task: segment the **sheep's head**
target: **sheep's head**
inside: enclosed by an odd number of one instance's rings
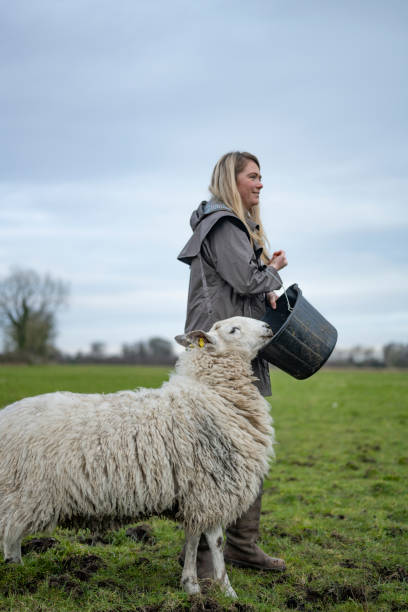
[[[212,351],[217,354],[225,354],[233,352],[238,352],[246,355],[249,359],[253,359],[257,354],[259,350],[265,346],[271,340],[273,333],[270,327],[265,322],[245,317],[238,316],[216,322],[208,332],[197,330],[191,331],[184,335],[176,336],[176,341],[180,344],[187,347],[193,346],[201,348],[208,351]]]

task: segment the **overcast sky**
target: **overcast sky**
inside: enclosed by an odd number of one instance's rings
[[[207,196],[211,171],[219,156],[230,150],[248,150],[260,157],[264,186],[261,204],[262,216],[273,250],[285,248],[290,265],[281,273],[286,286],[298,282],[306,298],[338,328],[341,348],[359,344],[380,346],[390,341],[408,342],[407,185],[407,117],[408,3],[404,0],[252,0],[160,1],[48,0],[15,0],[0,3],[0,277],[7,275],[11,266],[28,267],[71,282],[70,307],[60,313],[57,346],[66,351],[86,350],[93,340],[105,341],[110,351],[124,343],[159,335],[170,338],[183,331],[189,270],[175,258],[190,235],[189,214]]]

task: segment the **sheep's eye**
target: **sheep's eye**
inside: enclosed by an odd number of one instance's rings
[[[239,327],[233,327],[230,331],[229,333],[233,334],[236,330],[239,330]]]

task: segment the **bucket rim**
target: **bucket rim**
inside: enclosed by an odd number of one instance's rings
[[[265,348],[271,344],[280,337],[285,330],[295,313],[299,303],[299,299],[302,295],[302,292],[299,286],[295,283],[290,285],[286,291],[293,289],[296,293],[296,298],[295,303],[291,311],[283,324],[279,329],[276,334],[274,334],[268,344]],[[282,295],[279,297],[283,297],[283,293]]]

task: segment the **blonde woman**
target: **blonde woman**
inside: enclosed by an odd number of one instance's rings
[[[202,202],[189,219],[194,233],[177,258],[190,266],[190,275],[185,332],[195,329],[208,330],[218,320],[238,315],[260,319],[264,316],[267,303],[276,308],[276,295],[273,291],[283,286],[278,271],[287,265],[285,251],[274,251],[272,257],[268,254],[267,241],[260,218],[259,202],[262,186],[259,160],[248,152],[230,152],[221,157],[214,169],[209,190],[212,196],[210,200]],[[267,555],[255,544],[258,539],[262,490],[252,507],[233,525],[226,530],[225,561],[238,566],[267,570],[285,570],[285,561]],[[258,379],[257,385],[263,396],[271,395],[268,363],[258,357],[252,364],[254,373]],[[203,535],[197,555],[197,570],[199,578],[213,578],[211,558]]]

